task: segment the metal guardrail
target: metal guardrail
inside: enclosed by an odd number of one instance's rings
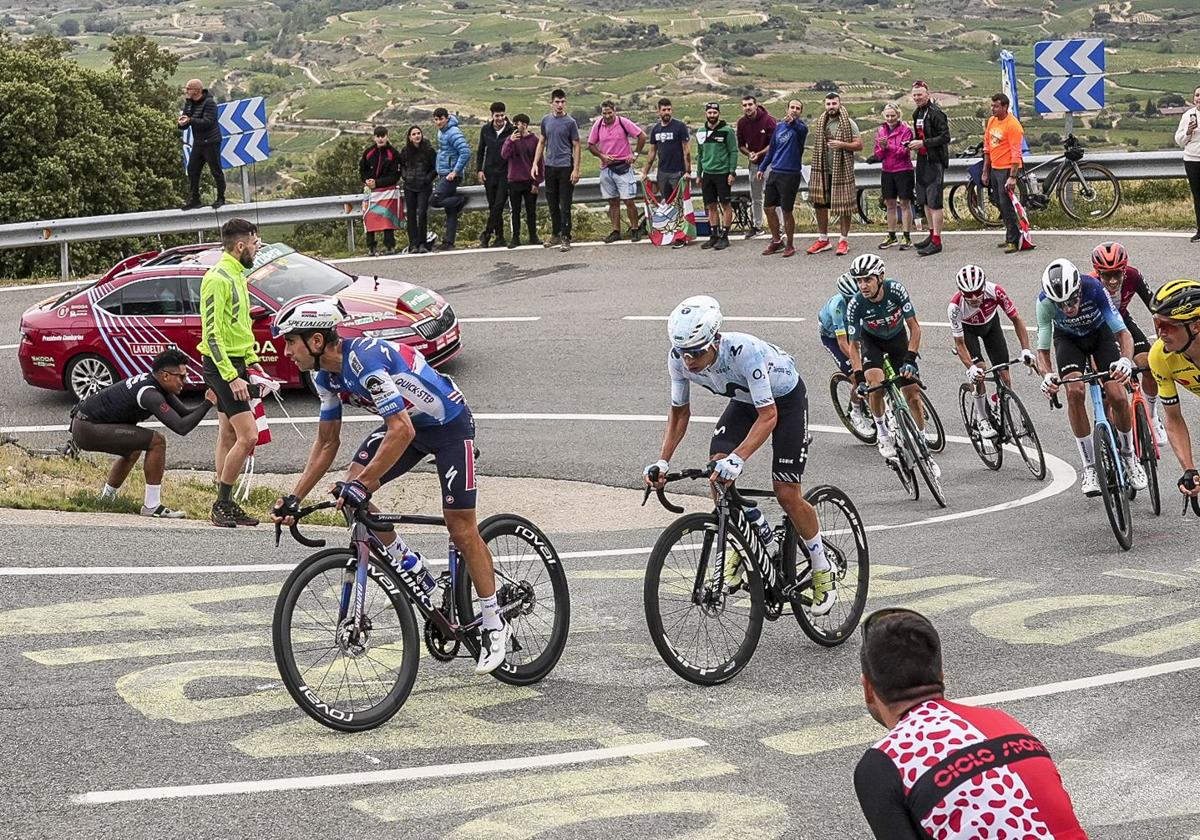
[[[240,216],[248,217],[261,226],[267,225],[342,220],[346,222],[348,246],[354,250],[355,223],[361,220],[362,194],[346,195],[225,205],[220,210],[202,209],[187,211],[169,210],[15,223],[0,226],[0,248],[15,248],[57,244],[60,249],[60,264],[63,280],[70,277],[69,243],[162,234],[217,231],[226,220]],[[1088,151],[1085,160],[1107,166],[1119,180],[1172,179],[1185,177],[1180,152],[1168,150],[1143,153]],[[576,203],[590,204],[602,201],[598,178],[585,178],[576,185],[574,199]],[[946,186],[968,182],[967,170],[977,159],[952,157],[945,176]],[[480,185],[461,188],[459,194],[468,197],[464,210],[482,210],[487,208],[484,186]],[[859,186],[876,183],[881,167],[860,162],[855,166]],[[748,195],[749,188],[746,170],[739,170],[739,177],[733,189],[734,194]],[[1027,163],[1033,164],[1050,159],[1054,155],[1033,155],[1026,158]]]

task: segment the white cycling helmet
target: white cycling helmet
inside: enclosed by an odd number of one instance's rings
[[[274,316],[271,329],[273,337],[278,338],[291,333],[300,333],[314,331],[331,330],[348,317],[348,313],[341,302],[335,297],[326,295],[310,295],[297,296],[284,303]]]
[[[855,258],[851,264],[849,274],[854,278],[861,278],[871,276],[883,276],[886,270],[884,262],[880,257],[874,254],[862,254]]]
[[[695,352],[703,349],[712,344],[721,327],[723,320],[718,301],[710,296],[698,295],[686,299],[678,305],[668,318],[668,335],[673,347],[682,352]]]
[[[968,294],[976,293],[984,289],[986,282],[986,276],[984,270],[977,265],[969,264],[962,267],[955,276],[958,289],[962,292]]]
[[[1065,303],[1079,291],[1081,283],[1079,271],[1073,263],[1066,259],[1056,259],[1048,265],[1043,274],[1041,284],[1042,290],[1048,299],[1059,304]]]
[[[857,294],[858,290],[857,284],[854,277],[848,272],[841,275],[836,282],[837,291],[847,300]]]

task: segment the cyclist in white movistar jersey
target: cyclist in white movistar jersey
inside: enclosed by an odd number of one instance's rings
[[[723,319],[717,300],[704,295],[687,298],[674,310],[668,321],[668,332],[672,347],[666,361],[671,384],[671,409],[658,461],[644,468],[645,481],[651,485],[650,472],[655,466],[665,476],[671,458],[686,433],[690,415],[690,384],[694,382],[717,395],[730,398],[710,443],[710,456],[715,465],[711,481],[733,482],[741,474],[746,460],[770,438],[773,452],[772,477],[775,496],[805,542],[813,567],[813,614],[825,615],[837,600],[833,570],[824,549],[816,511],[804,498],[801,483],[808,449],[806,389],[792,357],[776,346],[748,334],[720,332]]]

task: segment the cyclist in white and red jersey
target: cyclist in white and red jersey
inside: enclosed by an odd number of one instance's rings
[[[1121,243],[1110,241],[1102,243],[1094,248],[1091,256],[1094,272],[1104,287],[1114,307],[1122,318],[1133,340],[1134,364],[1140,368],[1148,368],[1149,352],[1152,343],[1130,315],[1128,305],[1136,295],[1149,311],[1151,302],[1151,293],[1141,272],[1129,264],[1127,251]],[[1148,369],[1142,374],[1141,384],[1148,406],[1155,435],[1160,446],[1165,446],[1167,442],[1167,432],[1157,411],[1158,401],[1158,384]]]
[[[867,750],[855,769],[854,780],[859,803],[877,840],[1087,840],[1055,765],[1044,745],[1019,722],[999,710],[946,701],[940,638],[926,617],[907,609],[883,609],[871,614],[863,623],[863,643],[860,654],[865,702],[873,718],[891,731]]]
[[[1020,317],[1016,306],[1003,287],[988,281],[982,268],[976,265],[965,265],[958,272],[956,278],[957,289],[948,306],[948,317],[957,354],[967,369],[966,379],[975,388],[976,420],[979,433],[984,439],[993,439],[998,434],[990,422],[983,376],[983,350],[993,366],[1009,360],[1007,344],[997,312],[1001,309],[1012,322],[1021,348],[1021,361],[1032,366],[1035,360],[1025,323]],[[1012,387],[1010,372],[1005,370],[999,373],[1006,385]]]

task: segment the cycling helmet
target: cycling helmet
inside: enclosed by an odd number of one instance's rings
[[[962,267],[955,276],[958,289],[965,294],[974,294],[983,290],[986,283],[986,276],[984,270],[977,265],[969,264]]]
[[[708,295],[697,295],[686,299],[678,305],[668,318],[668,335],[673,347],[682,352],[696,352],[705,348],[712,344],[722,324],[723,320],[718,301]]]
[[[1177,279],[1163,284],[1154,294],[1149,307],[1153,315],[1173,320],[1188,321],[1200,317],[1200,282],[1188,279]]]
[[[857,283],[852,275],[848,272],[841,275],[836,282],[836,286],[839,293],[846,299],[852,298],[858,291]]]
[[[271,326],[272,336],[278,338],[291,333],[302,333],[332,330],[349,315],[341,302],[333,296],[311,294],[295,297],[286,302],[276,313]]]
[[[1097,272],[1114,272],[1124,269],[1128,263],[1128,257],[1126,249],[1119,243],[1110,241],[1102,243],[1094,248],[1091,255],[1092,265]]]
[[[874,254],[862,254],[855,258],[851,265],[849,273],[853,278],[861,278],[871,276],[878,276],[882,277],[886,269],[884,262],[880,257]]]
[[[1073,263],[1065,259],[1056,259],[1048,265],[1043,274],[1041,284],[1042,290],[1048,299],[1058,304],[1066,303],[1079,291],[1081,283],[1079,271]]]

